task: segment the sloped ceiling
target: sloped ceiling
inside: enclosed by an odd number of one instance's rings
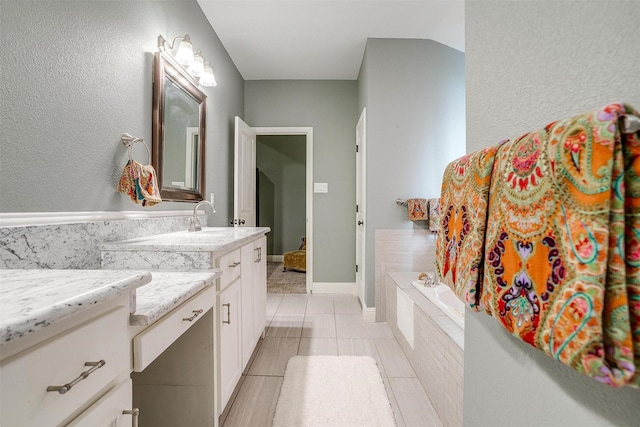
[[[197,0],[202,10],[214,29],[245,80],[260,80],[283,79],[356,80],[363,56],[367,38],[408,38],[431,39],[464,52],[464,0],[397,0],[392,1],[358,0],[292,0],[286,1],[252,0]]]

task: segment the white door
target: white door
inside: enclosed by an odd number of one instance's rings
[[[256,227],[256,199],[255,195],[256,173],[256,134],[255,130],[246,124],[243,120],[236,116],[235,118],[234,151],[234,217],[232,221],[234,226]]]
[[[366,137],[366,109],[363,110],[356,126],[356,229],[356,282],[358,294],[363,308],[366,307],[365,300],[365,269],[366,247],[365,243],[366,237],[365,211],[366,163],[365,149]]]

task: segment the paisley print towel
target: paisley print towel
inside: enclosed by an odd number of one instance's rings
[[[125,166],[118,184],[117,189],[121,193],[126,194],[137,204],[141,204],[146,207],[154,206],[162,201],[160,194],[155,171],[151,165],[144,166],[141,164],[130,159]]]
[[[487,208],[491,173],[498,145],[470,154],[452,162],[446,167],[443,177],[442,190],[440,202],[440,222],[436,242],[436,269],[442,281],[447,284],[466,305],[477,311],[482,310],[478,297],[481,283]]]
[[[440,199],[437,198],[427,199],[428,212],[429,222],[429,230],[436,233],[439,229],[440,213]]]
[[[412,198],[406,200],[408,211],[408,219],[412,221],[420,221],[428,219],[427,202],[425,198]]]
[[[639,114],[630,107],[622,104],[612,104],[594,112],[555,122],[503,145],[496,156],[491,182],[486,233],[484,275],[480,303],[488,314],[493,315],[510,333],[576,370],[612,386],[640,386],[640,221],[640,137],[636,134],[623,136],[619,129],[619,118],[626,113]]]

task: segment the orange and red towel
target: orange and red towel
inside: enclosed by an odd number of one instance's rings
[[[511,334],[580,372],[608,385],[640,388],[640,134],[622,134],[619,122],[625,114],[640,115],[632,107],[617,102],[591,112],[555,122],[500,146],[480,151],[453,162],[445,171],[441,210],[441,227],[437,239],[437,265],[443,278],[470,307],[491,314]],[[489,176],[477,173],[487,171],[490,157],[494,165]],[[483,217],[486,221],[483,235]]]
[[[407,199],[408,219],[412,221],[427,220],[428,218],[427,201],[423,198],[410,198],[412,199]]]

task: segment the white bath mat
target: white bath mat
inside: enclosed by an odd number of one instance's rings
[[[273,427],[291,427],[336,426],[347,427],[395,426],[394,416],[375,360],[367,356],[295,356],[288,361],[280,396],[277,402],[273,423]]]

